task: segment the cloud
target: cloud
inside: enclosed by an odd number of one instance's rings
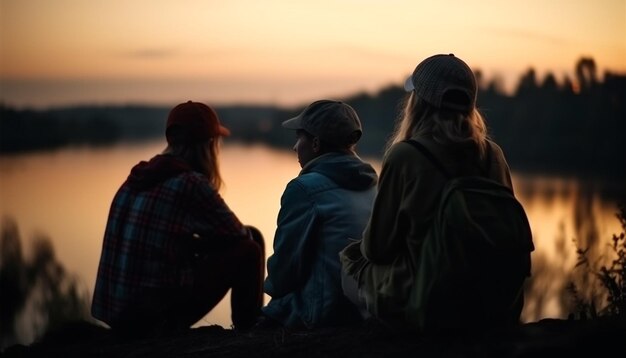
[[[176,55],[178,53],[175,50],[166,48],[147,48],[143,49],[139,49],[126,52],[122,54],[125,57],[141,59],[161,59],[171,57]]]

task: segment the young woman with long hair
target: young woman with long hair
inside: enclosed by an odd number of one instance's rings
[[[113,199],[107,223],[92,305],[93,316],[109,325],[115,331],[127,335],[141,335],[188,328],[214,308],[231,288],[232,322],[237,329],[248,329],[255,323],[262,304],[262,281],[264,277],[264,244],[260,232],[252,227],[243,225],[220,196],[219,191],[223,184],[218,162],[221,137],[229,135],[229,130],[221,125],[216,112],[205,104],[190,101],[178,105],[169,112],[166,128],[167,148],[160,154],[133,167],[130,174]]]
[[[393,326],[425,331],[435,326],[459,326],[477,324],[481,322],[463,322],[463,313],[445,322],[433,323],[427,315],[434,311],[417,298],[416,290],[438,267],[424,267],[423,251],[426,238],[433,233],[433,225],[442,192],[450,177],[442,172],[449,173],[451,177],[464,176],[482,176],[513,192],[510,171],[501,148],[488,138],[486,123],[476,107],[477,85],[473,72],[463,61],[453,55],[436,55],[423,60],[404,84],[408,93],[395,129],[389,140],[383,160],[377,195],[369,222],[361,240],[350,245],[341,253],[344,291],[349,298],[361,308],[364,315],[371,315]],[[501,319],[508,322],[518,322],[522,305],[521,286],[529,271],[528,252],[524,252],[510,277],[512,297],[498,298],[507,308]],[[437,297],[438,303],[451,312],[460,312],[466,303],[473,301],[467,297]]]

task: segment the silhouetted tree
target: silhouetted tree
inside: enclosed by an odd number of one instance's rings
[[[15,333],[15,321],[17,316],[17,312],[20,312],[24,306],[28,290],[26,267],[23,257],[21,242],[16,223],[12,219],[5,218],[3,224],[0,239],[0,348],[4,346],[6,342],[13,342],[16,340]]]
[[[536,73],[534,69],[530,68],[520,79],[517,87],[516,94],[518,96],[523,96],[530,93],[535,93],[537,89],[538,85],[537,84]]]
[[[562,91],[565,94],[569,96],[573,95],[574,93],[574,85],[572,81],[569,76],[565,76],[563,80]]]
[[[541,90],[548,93],[555,93],[560,89],[556,79],[554,75],[552,73],[548,73],[545,77],[541,85]]]
[[[89,299],[87,291],[77,278],[67,273],[63,266],[57,261],[51,241],[48,237],[41,235],[36,236],[33,241],[31,258],[27,261],[23,256],[20,236],[17,225],[13,219],[4,217],[0,239],[0,349],[12,344],[20,342],[24,343],[29,337],[18,336],[17,332],[29,330],[30,336],[35,338],[41,336],[48,330],[54,329],[68,322],[84,320],[91,320],[88,308]],[[26,326],[20,329],[16,326],[20,317],[25,317],[31,321],[21,319]],[[25,312],[28,308],[32,312]]]
[[[496,75],[487,84],[481,70],[476,70],[479,86],[478,104],[487,121],[491,134],[502,146],[513,169],[517,170],[595,176],[605,179],[626,179],[626,157],[623,153],[623,135],[626,131],[626,75],[606,72],[601,83],[597,77],[595,60],[584,56],[575,63],[576,81],[566,77],[560,85],[554,75],[549,72],[540,82],[533,67],[523,73],[512,96],[504,93],[502,78]],[[37,149],[46,149],[78,144],[103,145],[123,141],[163,138],[163,127],[168,111],[167,107],[122,106],[116,107],[79,107],[44,111],[18,110],[0,105],[0,154]],[[268,106],[229,106],[216,108],[225,125],[231,127],[233,135],[229,140],[239,140],[247,143],[257,141],[283,148],[291,148],[294,139],[281,126],[281,122],[299,113],[308,102],[298,106],[283,108]],[[372,156],[381,156],[387,139],[399,114],[399,105],[406,94],[401,86],[393,85],[382,89],[376,93],[360,93],[343,99],[356,109],[363,123],[364,134],[358,145],[360,153]]]
[[[581,91],[590,90],[597,82],[596,66],[595,62],[592,58],[584,57],[577,62],[576,67],[576,74],[577,78]]]

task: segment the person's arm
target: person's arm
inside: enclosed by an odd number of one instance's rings
[[[507,162],[503,151],[500,146],[495,143],[492,140],[489,144],[489,148],[492,150],[491,157],[491,163],[490,165],[491,171],[489,174],[491,178],[497,181],[513,190],[513,186],[509,167]]]
[[[399,255],[406,252],[409,240],[420,240],[425,234],[428,228],[442,183],[440,175],[416,149],[409,144],[403,143],[397,143],[390,151],[383,161],[377,195],[369,223],[365,231],[361,245],[361,252],[371,263],[386,264],[390,263]]]
[[[196,238],[207,239],[207,244],[224,244],[229,241],[243,239],[250,237],[248,231],[231,210],[217,191],[205,180],[199,180],[199,182],[195,183],[192,197],[193,203],[193,210],[192,215],[193,219],[192,226],[193,234],[195,234]]]
[[[293,180],[287,186],[281,198],[281,207],[277,221],[277,228],[273,243],[274,253],[269,258],[267,264],[268,275],[264,284],[264,291],[273,298],[281,297],[299,288],[308,276],[310,268],[310,262],[307,258],[314,254],[311,247],[316,223],[316,209],[314,204],[297,181]]]
[[[365,230],[361,246],[362,254],[370,261],[374,263],[389,263],[396,257],[398,252],[403,247],[408,231],[409,220],[401,214],[403,196],[403,192],[408,185],[406,169],[403,159],[396,146],[384,159],[378,185],[378,193],[375,200],[370,220]]]

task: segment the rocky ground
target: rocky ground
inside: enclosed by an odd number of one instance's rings
[[[279,328],[268,330],[255,330],[247,332],[239,332],[217,326],[201,327],[168,336],[126,340],[113,335],[111,331],[88,323],[78,323],[66,326],[49,334],[41,340],[29,346],[11,346],[2,353],[3,357],[247,357],[420,357],[595,357],[626,357],[626,319],[603,318],[588,321],[547,319],[538,322],[525,324],[514,330],[488,333],[473,332],[473,336],[461,337],[457,336],[421,337],[400,334],[372,321],[354,327],[329,328],[310,331],[296,331]]]

